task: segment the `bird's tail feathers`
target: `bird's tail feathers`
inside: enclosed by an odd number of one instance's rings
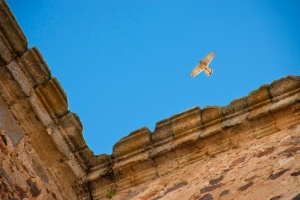
[[[206,77],[207,76],[209,76],[213,74],[213,70],[211,68],[207,68],[207,70],[205,70]]]

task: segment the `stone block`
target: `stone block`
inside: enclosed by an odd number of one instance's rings
[[[51,135],[52,140],[57,148],[58,148],[61,154],[60,158],[58,159],[63,163],[67,163],[77,177],[82,177],[85,172],[83,171],[87,169],[89,160],[93,155],[91,151],[86,145],[80,149],[73,150],[73,151],[70,149],[72,145],[74,146],[74,144],[70,144],[69,145],[67,140],[64,136],[64,132],[63,134],[60,128],[59,130],[57,123],[52,123],[47,129],[48,134]]]
[[[186,166],[195,162],[195,161],[203,159],[203,155],[204,153],[202,150],[204,149],[199,149],[195,141],[194,143],[190,143],[189,145],[182,146],[173,150],[175,152],[176,156],[176,162],[178,162],[178,167],[181,168],[185,167]]]
[[[12,55],[6,45],[1,37],[0,38],[0,67],[3,66],[8,63],[12,60]]]
[[[6,171],[6,170],[1,167],[0,168],[0,175],[5,177],[5,178],[12,187],[14,184],[13,180],[12,179]]]
[[[263,117],[257,118],[254,120],[252,120],[252,123],[255,125],[253,126],[254,130],[253,133],[254,137],[258,139],[266,136],[276,132],[280,130],[277,125],[277,123],[273,116],[268,115]]]
[[[21,90],[19,85],[14,79],[9,71],[7,67],[1,67],[0,70],[0,94],[3,98],[3,99],[6,103],[9,106],[13,105],[15,102],[24,97],[25,97],[24,93]]]
[[[269,85],[262,85],[260,88],[249,93],[247,100],[248,101],[248,105],[253,109],[257,107],[259,107],[263,105],[271,103],[270,99],[269,90]]]
[[[33,87],[36,87],[37,85],[46,83],[51,77],[51,72],[44,59],[40,53],[37,47],[33,47],[25,52],[21,57],[17,60],[20,66],[21,70],[22,70]]]
[[[156,123],[155,129],[151,136],[152,136],[152,141],[154,145],[155,146],[163,144],[171,141],[174,140],[174,135],[172,129],[171,121],[169,118],[160,121]]]
[[[80,166],[85,170],[89,170],[87,169],[91,166],[90,161],[92,157],[93,159],[94,155],[92,151],[91,151],[89,147],[86,146],[84,149],[82,149],[79,151],[75,153],[75,157],[77,160],[78,164],[80,164]]]
[[[174,148],[174,143],[175,142],[171,141],[169,142],[155,146],[152,148],[151,149],[148,153],[148,157],[152,158],[170,151]]]
[[[211,125],[207,128],[206,128],[200,133],[199,138],[203,139],[204,138],[218,133],[222,133],[223,131],[223,127],[221,123],[217,123],[212,125]]]
[[[256,109],[251,110],[248,116],[247,115],[247,119],[251,120],[257,118],[257,117],[261,117],[268,114],[270,111],[271,104],[269,104],[259,107],[254,108]]]
[[[17,22],[14,16],[7,5],[5,1],[0,1],[0,28],[1,26],[0,32],[0,36],[3,40],[6,45],[9,49],[12,54],[20,55],[27,49],[28,43],[26,38],[20,27]]]
[[[0,97],[0,125],[6,133],[8,137],[11,141],[14,146],[16,146],[23,138],[25,136],[20,127],[18,123],[15,119],[11,112],[5,103],[1,96]]]
[[[190,145],[192,145],[195,141],[199,139],[199,135],[201,134],[202,130],[199,129],[201,128],[198,128],[196,129],[177,139],[171,144],[171,149],[175,149]]]
[[[83,200],[100,199],[109,199],[108,196],[109,193],[113,192],[116,187],[114,180],[115,180],[113,176],[107,175],[99,177],[100,178],[96,180],[88,183],[88,186],[85,188],[87,188],[85,192],[80,192],[83,194],[91,194],[92,197],[87,198],[85,197],[78,198]],[[78,195],[78,197],[79,197],[84,195]],[[98,197],[103,197],[101,198]]]
[[[205,127],[221,122],[223,117],[222,112],[222,107],[216,106],[206,106],[202,111],[202,121]]]
[[[273,99],[273,101],[277,101],[281,98],[283,98],[286,96],[290,96],[295,93],[299,92],[300,88],[300,77],[298,76],[287,76],[287,77],[277,80],[273,81],[270,85],[270,95]],[[282,95],[284,95],[283,97],[279,97]]]
[[[40,85],[36,88],[36,92],[37,96],[40,100],[45,108],[52,118],[55,118],[60,117],[68,112],[68,106],[67,97],[64,91],[56,78],[52,78],[44,85]]]
[[[159,177],[169,173],[173,171],[179,167],[179,163],[176,152],[174,151],[169,151],[164,154],[159,155],[154,158],[153,159],[157,165],[156,167],[157,171],[157,173]]]
[[[29,98],[31,105],[39,119],[45,127],[47,127],[54,121],[51,118],[51,117],[50,113],[49,113],[44,105],[43,99],[42,99],[34,92]]]
[[[25,199],[29,197],[27,193],[25,192],[27,191],[25,191],[17,185],[16,184],[15,188],[18,194],[18,197],[21,199]]]
[[[35,126],[34,122],[31,117],[36,117],[29,103],[25,93],[29,94],[31,89],[29,84],[27,84],[26,79],[24,79],[23,73],[19,69],[18,62],[13,61],[5,67],[0,68],[0,94],[18,124],[21,124],[21,130],[26,133],[31,132],[33,126]]]
[[[112,163],[111,158],[111,156],[106,154],[102,154],[98,155],[93,155],[95,156],[91,157],[89,163],[90,161],[91,168],[96,167],[94,166],[105,165],[110,165],[111,161]]]
[[[195,107],[182,113],[175,115],[171,117],[172,129],[174,134],[175,140],[180,139],[178,138],[188,135],[186,134],[191,134],[195,132],[199,132],[199,131],[202,127],[201,120],[200,109],[199,107]]]
[[[229,118],[237,116],[235,115],[240,115],[240,114],[248,111],[247,97],[241,97],[243,98],[234,99],[234,100],[230,102],[230,104],[224,107],[223,108],[223,113],[225,119]]]
[[[41,194],[41,190],[38,188],[36,183],[34,182],[29,178],[28,177],[27,182],[30,188],[30,191],[33,197],[37,197]]]
[[[133,187],[146,182],[152,180],[157,177],[156,176],[157,172],[155,166],[156,166],[155,162],[151,159],[146,159],[142,160],[139,160],[135,162],[125,163],[127,164],[115,166],[114,165],[113,169],[116,180],[117,181],[118,189],[121,190],[128,188]]]
[[[284,108],[290,106],[295,103],[298,104],[300,101],[300,94],[298,93],[295,94],[290,96],[285,97],[287,98],[281,99],[279,100],[281,101],[276,101],[272,103],[270,107],[270,111],[273,112]],[[295,109],[297,110],[298,105],[297,107],[296,105]]]
[[[81,160],[82,156],[77,156],[72,154],[68,154],[69,158],[68,158],[65,160],[62,159],[61,161],[66,163],[71,170],[70,169],[70,173],[72,171],[78,179],[79,178],[83,178],[86,174],[86,172],[88,169],[84,161]],[[79,158],[79,159],[76,158],[80,157]]]
[[[151,139],[151,134],[150,130],[146,127],[144,127],[134,131],[127,136],[123,138],[119,141],[113,146],[113,150],[112,157],[116,159],[126,155],[144,151],[146,148],[152,144]]]
[[[57,123],[58,127],[58,128],[63,135],[63,137],[66,141],[72,152],[75,153],[85,148],[87,145],[83,137],[82,131],[83,129],[81,122],[79,118],[75,113],[70,112],[58,119]]]
[[[299,94],[295,94],[292,96],[282,99],[281,100],[276,102],[271,105],[270,110],[275,120],[276,118],[276,126],[281,129],[289,128],[295,126],[299,125],[300,117],[300,92]],[[289,115],[289,118],[285,117]]]
[[[36,157],[32,157],[32,162],[31,160],[32,166],[32,167],[35,172],[41,179],[44,183],[48,183],[49,181],[48,175],[47,175],[45,167],[47,166],[43,166],[40,160]]]
[[[244,113],[242,114],[241,114],[237,116],[230,118],[226,119],[225,117],[225,119],[222,123],[221,128],[224,130],[226,130],[232,127],[243,123],[243,119],[244,121],[247,117],[248,113]]]
[[[248,104],[251,109],[248,116],[246,117],[250,120],[266,115],[269,111],[271,103],[269,92],[269,85],[262,85],[260,88],[249,93],[247,100]]]
[[[110,165],[112,161],[110,156],[106,154],[102,154],[98,156],[97,157],[98,161],[99,159],[99,163],[98,164],[91,167],[87,176],[87,181],[91,182],[92,181],[97,180],[99,177],[104,176],[111,173],[112,171]]]
[[[26,182],[23,177],[23,174],[14,166],[13,165],[12,170],[13,174],[12,172],[15,181],[15,185],[19,186],[20,189],[21,187],[22,191],[27,191],[28,187],[27,183]]]
[[[18,83],[23,92],[27,95],[25,96],[30,96],[32,87],[30,83],[18,64],[17,62],[13,61],[7,65],[7,67],[10,72],[14,78]]]
[[[38,121],[36,114],[32,108],[30,102],[29,103],[27,99],[20,99],[20,100],[16,102],[16,103],[9,107],[14,117],[20,125],[20,127],[25,134],[28,135],[33,133],[34,131],[43,129],[43,125],[41,123],[39,119]]]

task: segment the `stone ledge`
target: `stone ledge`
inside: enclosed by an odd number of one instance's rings
[[[51,77],[51,72],[44,59],[36,46],[32,48],[27,50],[21,57],[17,59],[18,65],[19,63],[20,68],[26,76],[31,85],[31,87],[35,88],[39,85],[41,84],[45,84]]]
[[[261,107],[262,105],[269,104],[270,102],[269,85],[264,85],[260,87],[260,88],[249,93],[247,100],[247,103],[251,109],[255,109],[257,107]]]
[[[0,36],[1,40],[0,45],[1,48],[1,43],[5,45],[11,55],[10,57],[4,56],[6,59],[5,58],[6,63],[10,62],[15,56],[19,56],[24,52],[27,50],[28,43],[25,36],[22,31],[17,22],[14,16],[5,2],[5,1],[1,0],[0,3]],[[2,51],[0,51],[1,53],[2,55]]]
[[[300,109],[300,89],[300,77],[292,76],[287,76],[268,85],[263,85],[258,89],[250,92],[248,96],[233,100],[228,106],[220,107],[215,106],[202,109],[196,107],[158,122],[152,134],[146,127],[135,131],[119,141],[114,147],[112,157],[112,168],[115,180],[119,190],[121,191],[127,187],[134,187],[137,185],[167,174],[181,166],[187,163],[192,163],[207,156],[214,156],[231,148],[238,148],[239,144],[237,139],[235,139],[235,134],[239,135],[242,131],[246,138],[254,138],[259,139],[267,136],[279,131],[279,130],[297,123],[300,119],[298,113]],[[273,113],[290,107],[289,115],[284,116],[287,118],[294,118],[284,125],[284,124],[277,125],[277,114]],[[275,88],[278,84],[283,86],[279,89]],[[93,183],[98,182],[94,175]],[[101,196],[99,189],[96,196]],[[98,181],[101,181],[101,174],[97,174],[100,176]]]
[[[14,148],[22,149],[25,145],[30,152],[24,151],[24,155],[28,153],[37,152],[35,156],[41,160],[40,164],[48,168],[46,173],[49,175],[46,182],[50,179],[49,184],[60,189],[62,193],[60,194],[58,199],[62,199],[67,192],[69,197],[74,197],[75,194],[73,190],[68,184],[73,182],[73,178],[84,180],[90,168],[97,165],[104,161],[94,154],[87,146],[82,135],[82,125],[77,115],[68,111],[68,102],[66,94],[57,79],[51,77],[51,72],[37,47],[29,49],[27,41],[15,18],[4,0],[0,0],[0,98],[1,102],[0,117],[1,125],[0,130],[7,134],[7,137],[1,135],[2,140],[7,138]],[[36,197],[41,194],[36,191],[31,194]],[[27,183],[34,188],[33,181]],[[58,180],[62,177],[68,177],[63,180]],[[57,165],[56,169],[52,168]]]
[[[263,85],[258,89],[250,92],[248,96],[232,101],[229,105],[224,107],[212,106],[208,106],[201,110],[197,107],[163,120],[157,123],[155,131],[152,134],[146,127],[135,131],[126,137],[117,142],[113,150],[113,157],[116,158],[123,157],[123,160],[130,152],[137,151],[143,152],[147,149],[159,148],[162,145],[171,144],[171,150],[182,143],[177,141],[180,139],[185,143],[200,138],[204,138],[214,134],[222,132],[228,128],[242,123],[243,120],[252,120],[263,116],[274,110],[286,107],[288,105],[298,101],[300,88],[300,77],[289,76],[274,82],[270,85]],[[276,85],[281,85],[280,90],[275,87]],[[274,102],[273,97],[277,99],[278,102]],[[198,136],[191,136],[195,134]]]
[[[180,114],[172,116],[170,119],[171,120],[172,128],[174,135],[174,140],[176,140],[189,134],[193,134],[194,132],[198,132],[202,127],[201,116],[199,107],[195,107],[195,108],[190,109]],[[203,122],[203,117],[202,120]]]
[[[270,93],[271,98],[272,96],[272,101],[275,102],[292,95],[298,93],[299,93],[300,89],[299,84],[300,86],[300,81],[299,76],[287,76],[287,77],[277,80],[273,81],[270,85],[269,87]]]
[[[241,97],[243,98],[235,99],[229,103],[231,104],[224,107],[223,108],[223,113],[224,119],[228,119],[233,118],[236,116],[239,116],[244,114],[248,112],[249,111],[249,107],[247,101],[247,97]]]
[[[175,137],[172,129],[171,120],[169,119],[165,119],[156,123],[155,130],[152,134],[152,142],[153,142],[155,146],[159,146],[169,142],[175,139],[173,138]]]
[[[0,68],[0,73],[1,81],[3,87],[0,87],[1,95],[13,114],[18,124],[21,128],[20,133],[22,133],[21,137],[15,136],[11,138],[15,146],[24,136],[23,132],[30,134],[30,128],[35,125],[31,123],[30,119],[35,114],[39,119],[44,127],[51,136],[54,143],[63,155],[62,162],[66,163],[70,167],[77,177],[84,177],[88,169],[97,162],[93,153],[87,146],[82,135],[82,125],[77,115],[70,113],[68,107],[67,97],[56,78],[51,78],[51,73],[36,47],[25,52],[22,57],[17,59]]]
[[[65,93],[60,84],[56,78],[52,78],[44,85],[40,85],[36,88],[35,92],[37,96],[42,103],[43,105],[46,109],[51,118],[58,118],[62,116],[68,112],[68,106],[67,97]]]
[[[57,128],[61,131],[65,141],[66,141],[72,152],[75,153],[82,150],[87,146],[82,135],[83,127],[77,115],[74,113],[70,112],[58,119],[56,123]]]
[[[158,122],[153,133],[144,127],[133,132],[115,144],[112,156],[106,155],[95,156],[87,146],[82,135],[82,125],[77,115],[68,110],[67,97],[57,80],[51,77],[51,72],[37,48],[27,49],[27,42],[23,33],[5,2],[0,0],[0,103],[2,108],[0,113],[1,131],[8,134],[1,136],[1,148],[6,148],[7,143],[15,148],[21,150],[26,146],[23,156],[32,158],[33,168],[44,183],[54,182],[62,186],[59,191],[63,193],[68,191],[67,198],[71,193],[75,197],[72,190],[66,186],[71,181],[79,199],[100,199],[115,187],[121,192],[129,188],[148,183],[155,179],[167,175],[180,168],[200,160],[210,160],[222,152],[242,146],[243,142],[264,138],[282,130],[291,130],[296,127],[300,120],[300,77],[289,76],[273,82],[269,85],[264,85],[247,96],[233,101],[227,106],[221,107],[213,106],[202,109],[196,107]],[[34,181],[27,178],[28,188],[18,173],[17,168],[13,167],[14,174],[10,176],[1,166],[0,171],[11,185],[17,183],[23,191],[30,187],[33,198],[42,195]],[[163,195],[189,184],[186,182],[181,182],[168,189]],[[37,166],[33,148],[43,155]],[[239,190],[246,190],[254,183],[250,182]],[[238,162],[244,162],[247,158],[243,156]],[[205,192],[213,187],[204,187]],[[59,176],[50,177],[51,173]],[[47,171],[46,166],[52,168]],[[78,182],[73,182],[76,177]],[[63,176],[66,180],[60,180]],[[52,194],[53,199],[57,197]],[[221,184],[216,187],[224,186]]]
[[[144,127],[144,128],[139,129],[131,133],[126,137],[123,138],[114,145],[113,150],[112,157],[116,160],[123,160],[125,156],[128,157],[132,154],[137,154],[145,150],[146,147],[152,144],[150,136],[151,133],[149,129]]]

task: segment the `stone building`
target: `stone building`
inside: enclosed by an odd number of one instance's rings
[[[145,127],[138,129],[120,140],[114,145],[112,155],[94,155],[82,137],[82,125],[77,115],[68,110],[67,97],[56,78],[52,77],[49,69],[37,47],[28,49],[27,40],[5,1],[0,0],[0,200],[31,199],[48,200],[91,200],[112,198],[116,200],[127,199],[203,199],[265,199],[280,200],[300,199],[300,76],[288,76],[252,91],[248,96],[233,100],[229,105],[223,107],[209,106],[202,109],[196,107],[157,122],[154,132]]]

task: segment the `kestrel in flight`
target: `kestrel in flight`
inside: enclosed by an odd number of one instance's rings
[[[208,54],[208,55],[204,57],[203,61],[199,61],[199,64],[195,67],[191,73],[191,77],[193,78],[194,77],[202,71],[204,70],[206,75],[207,76],[208,76],[212,75],[213,71],[212,69],[208,67],[208,66],[212,60],[215,55],[215,52],[212,52]]]

